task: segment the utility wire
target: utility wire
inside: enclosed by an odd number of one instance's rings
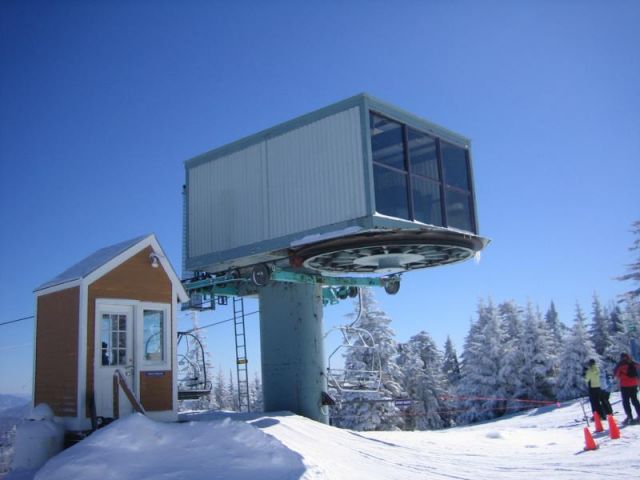
[[[23,343],[25,344],[20,344],[4,346],[0,346],[0,351],[10,350],[14,349],[21,348],[34,345],[32,344],[34,343]]]
[[[13,320],[1,323],[0,322],[0,326],[6,325],[22,321],[34,318],[33,314],[32,316],[29,316]]]

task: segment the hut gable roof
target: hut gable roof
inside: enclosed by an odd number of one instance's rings
[[[129,250],[144,242],[146,244],[151,244],[155,250],[161,253],[162,250],[153,234],[147,234],[100,249],[67,269],[50,280],[42,284],[35,289],[36,292],[60,285],[84,279],[90,276],[97,271]],[[181,301],[187,301],[188,297],[180,281],[172,267],[163,254],[160,254],[160,261],[171,280],[176,286],[178,295]]]
[[[93,253],[35,289],[37,291],[65,283],[84,278],[111,260],[151,235],[144,235],[100,249]]]

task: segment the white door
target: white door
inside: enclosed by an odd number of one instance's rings
[[[97,301],[96,308],[96,331],[94,390],[97,416],[113,418],[113,379],[115,370],[120,370],[123,374],[130,389],[135,393],[137,389],[134,345],[134,305],[101,303]],[[123,416],[132,412],[133,408],[120,388],[118,416]]]

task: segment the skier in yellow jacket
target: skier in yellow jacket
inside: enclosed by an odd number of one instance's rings
[[[590,403],[591,404],[592,412],[598,412],[601,419],[606,418],[606,413],[601,403],[601,399],[602,393],[601,394],[600,372],[595,359],[590,359],[584,375],[585,381],[588,387]]]

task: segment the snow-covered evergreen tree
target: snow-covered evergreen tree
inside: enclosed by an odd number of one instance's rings
[[[633,252],[638,252],[638,256],[635,261],[628,265],[627,264],[628,273],[618,277],[619,280],[631,282],[633,286],[631,290],[627,291],[624,296],[630,300],[636,300],[640,299],[640,220],[633,222],[631,231],[636,237],[632,245],[629,250]]]
[[[589,330],[590,338],[598,355],[602,356],[609,346],[610,342],[609,326],[609,322],[600,302],[598,296],[594,293],[592,305],[592,310],[591,325]]]
[[[523,332],[523,324],[520,307],[513,301],[508,301],[498,305],[498,310],[502,328],[504,332],[503,347],[503,359],[499,373],[499,379],[505,398],[510,399],[517,395],[517,391],[521,389],[520,385],[521,381],[520,374],[525,363],[524,352],[521,347],[521,343]],[[515,404],[516,408],[522,404]],[[513,404],[508,407],[512,408]]]
[[[554,349],[557,353],[562,346],[563,338],[567,331],[567,328],[560,320],[553,301],[551,301],[549,308],[546,313],[544,318],[547,325],[547,329],[552,333],[553,337],[552,340]]]
[[[229,375],[229,382],[227,388],[227,393],[228,397],[226,402],[230,410],[235,411],[239,411],[239,401],[237,388],[234,382],[234,377],[233,372],[230,368]]]
[[[624,321],[624,315],[619,305],[613,303],[605,311],[605,316],[607,317],[608,335],[609,342],[605,350],[601,356],[601,367],[610,375],[612,376],[613,370],[619,359],[619,354],[629,349],[629,334],[627,326]]]
[[[530,303],[526,310],[523,331],[518,343],[518,349],[522,351],[523,357],[523,362],[517,374],[519,380],[515,394],[516,398],[531,400],[551,400],[554,396],[556,361],[556,356],[552,349],[552,342],[551,335],[540,317],[540,313],[534,310]]]
[[[502,326],[502,329],[504,333],[504,341],[506,342],[517,341],[521,336],[523,327],[522,310],[513,300],[509,300],[498,305],[498,312]]]
[[[503,363],[504,353],[503,334],[498,313],[493,303],[489,301],[488,305],[480,304],[478,308],[478,319],[471,325],[469,333],[466,338],[462,358],[461,370],[462,376],[458,388],[458,395],[461,400],[459,408],[464,411],[457,417],[460,424],[488,419],[503,415],[505,411],[504,391],[499,380],[499,373]]]
[[[371,334],[375,345],[375,349],[365,349],[355,348],[348,350],[345,356],[345,368],[359,370],[375,370],[379,361],[381,372],[382,384],[379,392],[344,392],[339,399],[339,407],[334,409],[334,424],[340,427],[358,430],[397,430],[404,424],[398,408],[394,405],[393,398],[407,397],[400,384],[403,375],[396,362],[397,344],[394,338],[395,334],[390,327],[391,320],[376,301],[371,289],[361,288],[360,297],[355,306],[356,312],[361,308],[359,320],[355,327],[362,328]]]
[[[213,396],[220,410],[230,410],[233,408],[229,403],[229,396],[227,391],[226,380],[223,373],[221,366],[217,372],[213,386]]]
[[[587,332],[585,325],[585,320],[584,315],[579,305],[576,305],[576,315],[573,326],[565,339],[559,360],[560,370],[556,385],[556,395],[559,400],[567,400],[576,398],[585,395],[587,391],[584,379],[584,370],[589,359],[599,359]]]
[[[421,331],[402,346],[398,361],[403,373],[402,385],[414,403],[407,409],[408,416],[405,421],[405,430],[422,430],[443,428],[451,425],[452,419],[447,408],[447,398],[448,394],[446,377],[442,371],[443,367],[442,355],[431,337],[426,332]]]
[[[459,382],[461,374],[460,371],[460,367],[457,353],[449,336],[447,336],[444,353],[443,364],[443,371],[451,387],[455,387]]]
[[[257,372],[255,372],[253,381],[250,385],[250,408],[251,412],[264,412],[263,393],[261,380]]]
[[[608,310],[609,318],[609,333],[611,338],[623,331],[625,327],[624,326],[623,314],[622,310],[618,304],[611,304]]]

